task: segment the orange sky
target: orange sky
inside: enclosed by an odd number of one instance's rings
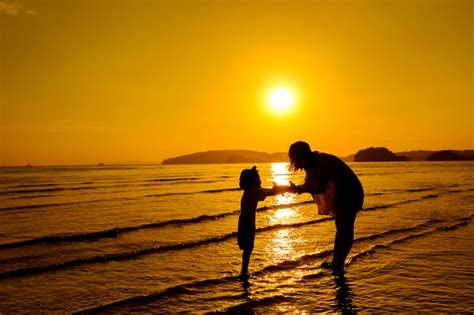
[[[385,146],[394,151],[421,149],[473,149],[473,2],[453,0],[311,1],[111,1],[58,0],[54,1],[0,1],[0,100],[1,104],[0,165],[95,164],[101,162],[159,161],[170,156],[213,149],[247,149],[271,152],[284,151],[296,140],[306,140],[317,150],[345,155],[370,146]],[[294,92],[298,101],[288,114],[277,116],[268,110],[266,92],[282,84]]]

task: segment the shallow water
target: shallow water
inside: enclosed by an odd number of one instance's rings
[[[350,310],[368,312],[474,312],[474,229],[471,221],[474,211],[473,162],[398,162],[394,163],[351,163],[364,186],[366,194],[365,203],[356,220],[356,241],[346,263],[346,279],[336,279],[320,267],[322,262],[331,258],[335,227],[332,218],[317,215],[317,208],[308,195],[287,195],[270,197],[259,205],[256,242],[250,265],[251,278],[245,286],[237,279],[241,254],[236,243],[237,222],[241,193],[237,188],[240,170],[251,165],[230,164],[226,165],[61,167],[0,168],[0,313],[100,311],[170,312],[243,310],[260,311],[300,311],[329,312]],[[257,164],[265,187],[274,181],[284,184],[291,180],[300,184],[304,174],[289,174],[285,164]]]

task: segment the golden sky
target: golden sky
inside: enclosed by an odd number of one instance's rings
[[[171,156],[213,149],[247,149],[270,152],[285,151],[296,140],[307,140],[313,149],[345,156],[370,146],[385,146],[394,151],[421,149],[473,149],[473,2],[469,0],[285,1],[198,1],[90,0],[20,1],[0,0],[0,100],[1,104],[0,165],[79,164],[142,161],[159,161]],[[268,92],[280,85],[293,92],[296,102],[288,113],[277,115],[268,109]]]

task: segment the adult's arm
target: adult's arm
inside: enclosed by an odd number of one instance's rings
[[[298,194],[307,193],[314,194],[318,194],[325,193],[326,191],[326,186],[318,185],[311,185],[307,183],[305,183],[301,185],[296,185],[292,183],[291,184],[291,192],[297,193]]]

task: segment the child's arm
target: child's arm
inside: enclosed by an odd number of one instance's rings
[[[275,183],[273,183],[273,187],[271,188],[273,195],[276,195],[286,193],[294,193],[293,188],[291,185],[286,186],[284,185],[279,185]]]

